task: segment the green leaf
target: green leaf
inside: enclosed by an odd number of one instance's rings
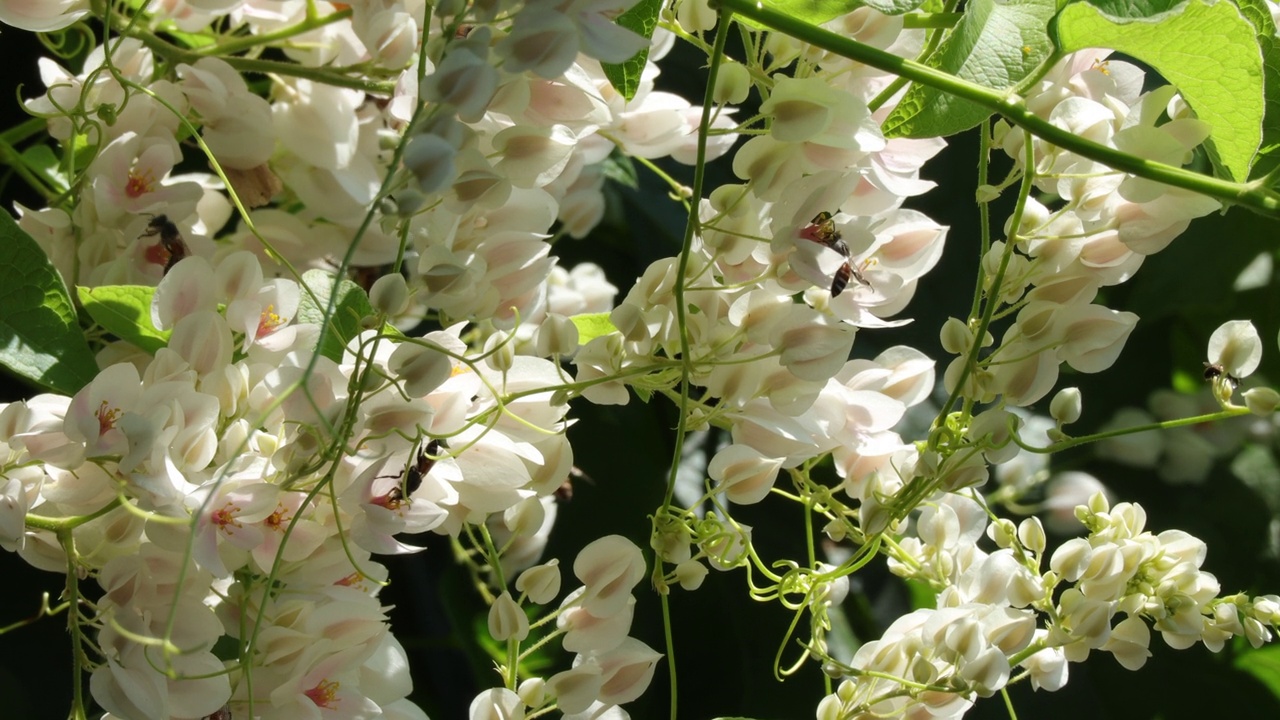
[[[1235,0],[1243,16],[1254,26],[1256,40],[1263,58],[1265,110],[1263,122],[1263,136],[1258,156],[1254,161],[1250,177],[1258,177],[1266,174],[1280,164],[1280,44],[1276,39],[1276,27],[1265,0]]]
[[[610,334],[618,331],[609,319],[610,313],[587,313],[573,316],[569,318],[577,327],[579,335],[579,344],[583,345],[598,337]]]
[[[1259,649],[1251,649],[1241,652],[1236,658],[1234,664],[1236,668],[1248,673],[1267,686],[1274,695],[1280,696],[1280,645],[1270,645]]]
[[[156,288],[147,286],[120,285],[116,286],[102,286],[94,288],[77,287],[77,293],[81,303],[92,319],[108,331],[122,340],[129,342],[149,353],[153,354],[159,349],[167,345],[171,332],[158,330],[153,324],[151,318],[151,306]]]
[[[373,315],[374,311],[364,291],[356,283],[344,278],[337,283],[337,300],[332,318],[326,324],[324,314],[334,290],[335,276],[322,270],[314,269],[303,274],[302,281],[316,297],[313,301],[311,294],[303,291],[295,322],[314,323],[322,327],[318,352],[329,359],[340,361],[348,341],[357,336],[363,329],[362,322],[365,317]]]
[[[974,0],[968,6],[961,21],[926,61],[927,65],[946,71],[962,79],[1000,90],[1014,86],[1040,65],[1054,51],[1046,27],[1056,8],[1054,0]],[[992,114],[990,110],[927,86],[914,84],[881,127],[887,137],[924,137],[952,135],[974,127]]]
[[[910,605],[913,609],[928,608],[935,608],[937,604],[937,595],[927,583],[917,580],[907,580],[903,582],[907,587]]]
[[[50,147],[43,145],[34,145],[24,149],[20,156],[22,164],[39,177],[48,183],[50,187],[60,192],[64,192],[70,187],[63,173],[58,159]]]
[[[631,101],[637,91],[642,73],[647,61],[649,49],[647,44],[632,58],[620,64],[602,63],[603,69],[607,78],[613,86],[627,101]],[[642,0],[617,18],[617,25],[631,30],[647,39],[652,38],[664,0]]]
[[[887,15],[899,15],[916,10],[922,6],[925,0],[864,0],[861,4],[872,8]]]
[[[50,390],[71,395],[90,382],[98,372],[94,357],[77,323],[77,315],[61,276],[35,241],[21,229],[7,212],[0,212],[0,364],[14,373]]]
[[[1148,64],[1177,88],[1199,117],[1213,127],[1208,146],[1219,173],[1238,181],[1246,178],[1262,138],[1264,107],[1263,55],[1257,40],[1258,32],[1235,5],[1226,1],[1189,0],[1176,5],[1166,0],[1145,1],[1115,0],[1104,5],[1078,1],[1067,6],[1056,17],[1051,29],[1062,52],[1072,52],[1086,48],[1107,48],[1123,52]]]
[[[632,189],[639,189],[638,175],[633,160],[616,148],[605,160],[603,164],[603,171],[605,178]]]

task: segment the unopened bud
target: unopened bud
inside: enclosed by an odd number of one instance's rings
[[[1023,547],[1037,554],[1043,553],[1046,548],[1047,542],[1045,531],[1040,519],[1034,516],[1025,519],[1018,525],[1018,537]]]
[[[485,343],[486,364],[495,371],[504,372],[510,370],[514,363],[514,344],[507,333],[499,331],[490,336]]]
[[[558,595],[561,584],[561,575],[558,565],[558,560],[554,559],[546,563],[532,567],[522,573],[517,580],[516,589],[525,594],[533,602],[540,605],[549,603]]]
[[[988,534],[998,547],[1002,548],[1009,548],[1012,544],[1013,539],[1016,535],[1016,529],[1012,521],[1006,518],[1001,518],[991,523],[988,527]]]
[[[452,375],[452,363],[449,357],[433,347],[404,342],[393,351],[388,363],[390,371],[403,381],[405,392],[411,397],[423,397],[444,383]]]
[[[972,334],[966,324],[958,318],[952,317],[947,319],[942,328],[940,334],[941,345],[946,352],[953,354],[961,354],[967,350],[972,340]]]
[[[746,66],[735,62],[725,62],[720,66],[713,92],[713,101],[718,104],[740,104],[747,98],[751,87],[750,73]]]
[[[549,313],[535,333],[535,352],[540,357],[549,357],[570,355],[577,349],[579,336],[577,326],[568,318],[562,315],[554,313]]]
[[[1271,415],[1280,405],[1280,393],[1269,387],[1256,387],[1245,391],[1242,395],[1246,405],[1251,412],[1257,415],[1266,416]]]
[[[377,279],[372,286],[369,293],[370,302],[373,307],[384,314],[390,316],[397,316],[407,308],[409,294],[406,280],[399,272],[392,272]]]
[[[1067,425],[1075,422],[1080,418],[1082,410],[1082,396],[1079,388],[1071,387],[1060,390],[1053,398],[1050,405],[1050,416],[1060,425]]]
[[[521,700],[527,707],[536,708],[540,707],[545,703],[546,689],[546,683],[544,679],[535,677],[524,681],[517,687],[517,694]]]
[[[705,565],[698,561],[694,560],[687,560],[676,567],[675,573],[677,581],[684,590],[689,591],[695,591],[700,587],[709,571]]]
[[[490,635],[496,640],[501,642],[514,637],[517,641],[522,641],[527,637],[529,630],[529,622],[528,617],[508,592],[503,592],[495,601],[488,614],[488,624]]]
[[[681,27],[689,32],[700,32],[710,30],[715,27],[718,16],[717,12],[711,9],[707,0],[682,0],[677,10],[677,18]]]

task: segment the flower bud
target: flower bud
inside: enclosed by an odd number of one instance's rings
[[[1025,519],[1018,525],[1018,538],[1023,547],[1037,554],[1043,553],[1046,548],[1047,542],[1045,531],[1040,519],[1034,516]]]
[[[488,27],[480,26],[475,28],[466,40],[450,44],[444,57],[433,72],[426,76],[420,86],[420,98],[425,101],[442,103],[454,106],[460,119],[468,123],[480,121],[497,89],[499,78],[498,71],[489,63],[488,54],[490,31]]]
[[[1060,426],[1076,422],[1080,417],[1082,410],[1082,397],[1079,389],[1074,387],[1062,389],[1055,395],[1050,404],[1050,415]]]
[[[718,17],[717,11],[711,9],[707,0],[682,0],[677,10],[677,20],[682,28],[687,31],[693,33],[710,30],[715,27]]]
[[[515,586],[517,590],[523,593],[535,604],[546,604],[552,601],[559,593],[561,584],[561,575],[556,558],[546,563],[525,570],[518,578]]]
[[[388,361],[388,368],[403,381],[406,394],[412,397],[423,397],[437,388],[452,375],[452,359],[431,345],[425,346],[404,342],[393,351]]]
[[[487,365],[495,371],[504,372],[509,371],[514,364],[515,353],[514,344],[507,333],[502,331],[496,331],[486,340],[484,348],[486,354],[485,361]]]
[[[534,677],[524,681],[518,686],[517,693],[521,700],[527,707],[536,708],[541,707],[545,701],[546,691],[546,681],[541,678]]]
[[[392,272],[377,279],[372,286],[369,293],[370,304],[378,311],[389,316],[399,315],[407,308],[409,295],[405,278],[399,272]]]
[[[940,339],[941,345],[946,352],[959,355],[967,350],[972,339],[972,334],[964,321],[958,318],[950,317],[945,322],[940,331]]]
[[[695,591],[700,587],[709,571],[701,562],[692,559],[679,564],[676,568],[675,573],[677,581],[684,590],[689,591]]]
[[[1256,387],[1243,392],[1243,397],[1246,405],[1253,414],[1264,416],[1270,416],[1280,405],[1280,393],[1269,387]]]
[[[577,349],[579,336],[577,327],[568,317],[555,313],[549,313],[536,331],[534,341],[536,354],[540,357],[566,356],[571,354]]]
[[[454,159],[456,154],[456,149],[444,139],[434,134],[421,134],[412,138],[406,147],[403,156],[403,164],[415,177],[418,182],[417,189],[424,195],[432,195],[442,191],[452,183],[456,172]]]
[[[1012,521],[1006,518],[999,518],[988,526],[988,534],[998,547],[1003,548],[1007,548],[1011,546],[1016,533],[1016,529]]]
[[[747,97],[751,87],[751,79],[749,69],[740,63],[734,62],[725,62],[720,66],[713,92],[713,101],[718,104],[741,104]]]
[[[488,626],[490,634],[494,639],[502,642],[514,637],[518,641],[522,641],[527,637],[529,630],[529,620],[523,609],[519,606],[509,592],[504,591],[495,601],[488,614]]]
[[[846,523],[839,519],[835,519],[828,522],[823,528],[823,532],[828,538],[834,542],[842,542],[847,535],[847,527]]]
[[[750,446],[735,444],[727,447],[717,453],[708,465],[708,475],[717,482],[716,490],[723,491],[731,502],[739,504],[752,504],[763,500],[772,488],[784,458],[767,458]]]

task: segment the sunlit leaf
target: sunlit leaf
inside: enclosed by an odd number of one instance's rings
[[[633,57],[622,63],[602,63],[605,75],[616,90],[628,101],[634,98],[639,86],[641,75],[648,60],[649,46],[647,45]],[[663,0],[642,0],[617,18],[617,25],[631,30],[647,39],[651,38],[656,27]]]
[[[1201,119],[1213,126],[1208,144],[1218,172],[1238,181],[1246,178],[1261,141],[1265,105],[1263,57],[1257,38],[1259,32],[1232,2],[1191,0],[1175,4],[1166,0],[1124,1],[1099,1],[1095,3],[1078,2],[1067,5],[1055,19],[1051,29],[1061,50],[1068,53],[1087,48],[1110,48],[1144,61],[1175,86]]]
[[[363,289],[353,282],[345,278],[338,281],[336,289],[337,296],[332,317],[325,323],[325,311],[335,290],[335,276],[320,270],[310,270],[302,275],[303,282],[315,295],[315,302],[308,293],[303,292],[295,322],[314,323],[321,326],[319,353],[332,360],[339,361],[349,340],[357,336],[363,328],[362,319],[375,313]]]
[[[94,288],[77,287],[78,298],[92,319],[119,339],[132,343],[152,355],[159,349],[167,345],[171,332],[155,329],[151,319],[151,308],[155,287],[122,285],[118,286],[102,286]]]
[[[576,315],[569,318],[578,329],[580,344],[585,344],[594,339],[618,331],[612,324],[609,318],[610,313],[590,313]]]
[[[1052,53],[1053,47],[1045,28],[1056,8],[1053,0],[1011,0],[1007,2],[992,0],[975,0],[969,3],[961,20],[926,63],[963,79],[998,90],[1010,88],[1024,78]],[[992,114],[989,109],[929,87],[914,84],[881,127],[887,136],[927,137],[952,135],[974,127]]]
[[[98,371],[94,357],[78,325],[76,313],[62,278],[37,243],[5,212],[0,212],[0,364],[19,376],[26,378],[47,389],[71,395],[92,380]]]

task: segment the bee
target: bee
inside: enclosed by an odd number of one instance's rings
[[[823,211],[817,214],[809,224],[800,231],[800,237],[832,249],[843,257],[844,261],[836,271],[830,288],[831,298],[839,296],[849,284],[850,280],[856,278],[862,285],[870,285],[858,269],[854,267],[851,261],[851,253],[841,234],[836,228],[831,212]]]
[[[553,495],[556,501],[560,503],[566,503],[572,501],[574,493],[574,482],[579,480],[584,481],[591,485],[595,484],[594,480],[579,468],[576,466],[572,466],[563,483],[554,491]]]
[[[409,498],[421,485],[423,478],[428,474],[435,463],[442,447],[442,442],[436,439],[432,439],[423,447],[419,451],[413,464],[409,466],[404,476],[404,484],[395,486],[382,497],[374,499],[374,503],[395,511],[403,504],[411,502]]]
[[[189,250],[180,232],[175,224],[168,219],[166,215],[160,214],[151,218],[142,237],[154,237],[159,236],[159,244],[153,248],[157,253],[148,252],[148,258],[154,257],[156,262],[164,261],[164,274],[168,273],[171,268],[190,254]]]
[[[1219,364],[1212,364],[1205,361],[1203,376],[1205,380],[1211,382],[1221,377],[1225,377],[1226,381],[1231,385],[1232,389],[1238,388],[1241,382],[1238,378],[1226,373],[1223,367]]]

